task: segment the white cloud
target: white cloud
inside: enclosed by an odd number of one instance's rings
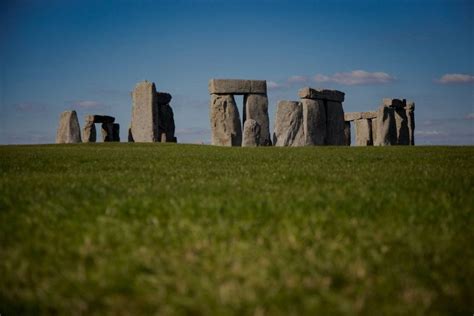
[[[267,81],[267,88],[270,90],[276,90],[281,89],[286,87],[285,85],[278,83],[274,81]]]
[[[97,101],[85,100],[80,100],[82,101],[77,101],[73,103],[73,106],[82,109],[99,109],[106,108],[107,106]]]
[[[445,133],[440,131],[434,130],[425,130],[427,131],[420,130],[416,131],[415,129],[415,135],[420,136],[430,136],[445,135]]]
[[[442,84],[458,84],[473,83],[474,81],[474,76],[466,74],[446,74],[436,81]]]
[[[315,82],[320,83],[328,82],[332,82],[345,85],[352,85],[375,84],[384,84],[389,83],[394,81],[396,79],[394,77],[384,72],[369,72],[362,70],[353,70],[355,71],[336,73],[329,76],[321,74],[318,74],[313,78]]]
[[[309,81],[307,76],[295,75],[290,77],[289,77],[287,81],[290,83],[303,83]]]

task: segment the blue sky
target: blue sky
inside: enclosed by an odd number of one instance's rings
[[[60,112],[74,108],[79,113],[81,126],[85,114],[110,114],[121,124],[121,138],[125,140],[131,112],[130,92],[137,82],[145,79],[155,82],[158,90],[171,93],[179,142],[209,142],[210,134],[208,112],[208,79],[215,78],[264,79],[268,82],[270,120],[273,121],[278,100],[297,100],[297,90],[305,86],[336,89],[346,92],[345,112],[375,110],[384,97],[405,98],[416,102],[416,144],[474,144],[474,1],[450,0],[375,1],[272,1],[268,0],[240,1],[207,0],[181,1],[88,1],[8,0],[0,3],[0,144],[54,142]]]

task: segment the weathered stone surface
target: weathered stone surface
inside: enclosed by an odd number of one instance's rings
[[[172,98],[172,97],[169,93],[163,92],[157,92],[156,95],[156,101],[158,105],[164,105],[169,104]]]
[[[344,137],[346,147],[351,145],[351,125],[350,121],[346,121],[344,127]]]
[[[409,140],[409,145],[415,145],[414,139],[415,121],[414,111],[415,109],[415,103],[413,102],[408,102],[406,108],[406,113],[408,122]]]
[[[371,119],[376,118],[377,114],[377,112],[375,111],[372,111],[368,112],[348,112],[344,113],[344,117],[345,121],[354,121],[360,119]]]
[[[59,125],[57,130],[56,139],[56,143],[81,143],[81,131],[76,111],[66,111],[61,113]]]
[[[394,108],[394,114],[396,126],[397,140],[396,144],[399,145],[409,145],[410,143],[408,121],[406,112],[405,108],[397,107],[398,108]]]
[[[345,145],[344,134],[344,124],[345,126],[344,117],[344,113],[342,105],[340,102],[329,101],[325,101],[326,109],[326,145]]]
[[[325,102],[321,100],[305,99],[301,99],[302,108],[303,114],[303,130],[305,142],[305,145],[324,145],[326,138],[326,113],[324,103]]]
[[[116,142],[120,142],[120,125],[117,123],[113,123],[112,130],[112,141]]]
[[[242,133],[240,117],[233,95],[224,95],[212,94],[210,104],[211,141],[212,145],[227,146],[241,146],[242,140]]]
[[[114,123],[115,119],[115,118],[111,116],[101,115],[86,115],[85,119],[86,123],[90,122],[95,123]]]
[[[261,128],[259,124],[256,120],[251,119],[247,119],[244,124],[243,136],[242,145],[244,147],[255,147],[260,145]]]
[[[267,86],[265,80],[250,80],[228,79],[211,79],[209,82],[209,94],[248,94],[252,93],[257,94],[267,94]]]
[[[392,107],[382,105],[378,108],[377,115],[377,122],[376,141],[375,145],[378,146],[395,145],[397,142],[397,132],[395,119],[394,114],[394,108]]]
[[[264,146],[272,146],[269,127],[268,104],[268,99],[266,94],[249,94],[244,96],[244,102],[243,121],[245,125],[246,120],[251,119],[255,120],[259,124],[260,130],[260,141],[259,145]]]
[[[327,100],[339,102],[343,102],[344,101],[345,93],[342,92],[337,90],[319,89],[315,89],[308,87],[306,87],[299,90],[298,94],[301,99],[310,99]]]
[[[383,98],[382,105],[392,107],[404,107],[406,104],[406,100],[395,99],[387,98]]]
[[[372,127],[372,138],[374,146],[376,143],[377,145],[377,120],[378,122],[377,118],[373,118],[371,121]]]
[[[158,108],[156,100],[156,91],[155,84],[147,81],[144,81],[137,84],[132,94],[133,104],[132,110],[131,131],[132,137],[135,142],[155,142],[159,141],[158,120]]]
[[[279,101],[277,108],[274,131],[273,142],[275,146],[305,146],[305,139],[303,129],[303,114],[302,105],[300,102],[292,101]]]
[[[159,105],[158,124],[159,133],[161,143],[165,139],[165,142],[172,142],[175,137],[175,126],[173,110],[169,104]],[[166,134],[164,139],[162,134]]]
[[[355,140],[356,146],[372,146],[373,144],[372,133],[372,124],[371,120],[367,119],[361,119],[353,121],[355,122],[355,129],[356,135]]]
[[[102,137],[103,142],[112,142],[114,138],[113,137],[113,129],[114,123],[102,123],[101,127],[101,131]]]
[[[83,130],[83,140],[85,143],[90,142],[96,142],[96,136],[97,134],[95,124],[91,121],[86,121],[86,124]]]

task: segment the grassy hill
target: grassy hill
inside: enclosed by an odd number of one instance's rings
[[[474,147],[421,147],[347,148],[323,147],[301,148],[225,148],[193,145],[123,144],[97,144],[0,147],[0,311],[1,315],[32,314],[156,314],[229,315],[434,314],[472,313],[474,294]]]

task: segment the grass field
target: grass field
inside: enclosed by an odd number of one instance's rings
[[[474,306],[474,147],[294,148],[226,148],[192,145],[126,143],[31,146],[0,146],[0,315],[45,314],[268,315],[398,314],[411,315],[426,314],[435,315],[456,314],[473,315]]]

